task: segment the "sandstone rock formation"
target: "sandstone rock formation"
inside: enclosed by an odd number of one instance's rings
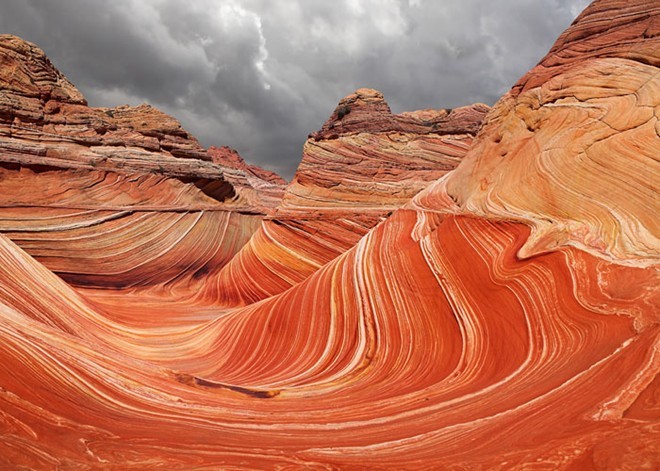
[[[208,153],[215,163],[238,170],[255,177],[261,180],[279,185],[285,185],[288,183],[281,177],[273,172],[254,165],[247,164],[238,153],[237,151],[227,146],[219,147],[212,146],[208,149]]]
[[[228,261],[249,238],[263,216],[277,205],[283,193],[282,181],[265,172],[266,181],[254,172],[216,161],[171,117],[148,105],[134,107],[90,108],[81,94],[50,62],[39,48],[16,37],[0,35],[0,163],[0,230],[52,270],[77,285],[98,287],[145,286],[160,284],[218,268]]]
[[[557,42],[548,56],[495,105],[459,166],[433,182],[348,249],[287,290],[250,305],[229,309],[181,300],[159,306],[160,316],[144,316],[145,306],[158,306],[158,295],[100,301],[65,282],[6,237],[0,235],[0,466],[11,469],[459,469],[653,469],[659,466],[660,287],[658,225],[651,216],[659,213],[658,155],[660,7],[652,0],[595,0]],[[334,209],[328,190],[316,189],[318,179],[296,178],[272,221],[318,194],[318,215]],[[318,141],[344,156],[340,132],[331,140],[322,130]],[[200,274],[201,282],[217,283],[216,275]]]
[[[465,163],[447,183],[447,191],[462,209],[473,214],[524,221],[534,229],[521,254],[527,256],[565,245],[572,245],[613,261],[643,266],[658,262],[658,178],[660,174],[658,104],[660,94],[658,33],[660,19],[657,14],[660,6],[651,2],[600,1],[585,11],[559,39],[547,56],[501,99],[484,126],[484,135]]]
[[[456,167],[467,151],[489,108],[481,104],[450,110],[425,110],[394,115],[380,92],[369,89],[360,89],[340,101],[337,107],[320,131],[311,134],[304,146],[302,161],[280,204],[273,215],[266,218],[249,242],[215,278],[211,278],[198,298],[227,306],[249,304],[281,292],[302,281],[321,267],[356,244],[361,237],[426,186]]]

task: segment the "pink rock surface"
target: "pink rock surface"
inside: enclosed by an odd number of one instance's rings
[[[457,167],[438,178],[340,254],[278,294],[238,307],[210,303],[209,291],[230,268],[237,283],[250,276],[244,292],[270,276],[258,257],[268,245],[288,255],[290,277],[308,263],[283,242],[296,233],[309,255],[323,247],[339,252],[360,212],[367,218],[383,208],[359,192],[372,166],[359,158],[333,187],[327,167],[314,169],[311,160],[351,159],[364,147],[398,170],[407,145],[423,138],[408,131],[351,132],[306,143],[304,161],[281,206],[250,239],[251,251],[242,250],[219,272],[200,268],[194,277],[203,299],[194,300],[179,277],[143,290],[74,288],[4,235],[0,238],[0,466],[9,469],[282,469],[624,470],[655,469],[660,465],[660,284],[658,226],[652,215],[659,214],[658,149],[659,94],[660,8],[655,1],[597,0],[572,24],[546,59],[495,105]],[[156,237],[136,251],[130,276],[148,275],[147,251],[160,252]],[[113,252],[91,243],[110,265],[123,263],[129,238],[111,228],[104,233],[118,233],[119,249]],[[43,218],[42,225],[59,224],[37,207],[30,217],[16,204],[3,222]],[[200,230],[185,250],[208,261],[202,239],[215,229]],[[312,215],[327,224],[327,232],[312,232],[310,220],[300,219],[304,206],[318,209]],[[533,83],[543,64],[562,63],[544,80]],[[66,215],[67,224],[79,228],[88,214]],[[191,261],[165,256],[163,271]],[[396,179],[376,170],[387,188],[396,188]],[[72,248],[52,251],[62,258],[73,257]],[[159,224],[164,238],[171,236],[173,226]],[[626,25],[643,36],[625,37]],[[383,205],[389,212],[397,200],[393,196]],[[22,170],[2,176],[12,181]]]

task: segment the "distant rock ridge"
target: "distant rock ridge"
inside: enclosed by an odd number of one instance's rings
[[[211,146],[207,151],[211,157],[213,162],[224,166],[243,171],[265,181],[280,185],[285,185],[288,183],[283,178],[276,173],[272,171],[264,169],[255,165],[247,164],[235,149],[225,146],[219,147]]]
[[[40,48],[15,36],[0,34],[0,80],[4,85],[0,92],[0,122],[13,125],[18,136],[23,130],[35,128],[49,137],[90,147],[134,146],[149,152],[164,152],[178,158],[193,158],[205,161],[211,160],[196,139],[183,129],[178,121],[147,104],[134,107],[125,105],[114,108],[90,108],[82,94],[52,64]]]
[[[346,134],[365,132],[371,133],[390,132],[406,132],[418,134],[476,134],[479,128],[484,115],[489,109],[488,105],[478,104],[455,109],[422,110],[397,114],[392,114],[389,106],[379,91],[367,88],[362,88],[341,99],[335,110],[319,131],[310,134],[310,138],[316,140],[337,138]]]
[[[187,185],[194,184],[203,194],[195,197],[195,202],[188,202],[197,208],[221,205],[251,212],[264,212],[274,205],[281,188],[268,188],[265,200],[261,202],[259,192],[247,180],[246,170],[253,177],[260,178],[259,167],[234,168],[213,162],[212,156],[174,118],[147,104],[136,106],[123,105],[113,108],[90,108],[82,95],[52,64],[40,48],[15,36],[0,34],[0,82],[8,84],[0,90],[0,162],[25,166],[46,166],[54,168],[102,171],[130,174],[134,173],[175,178]],[[266,171],[262,174],[268,178],[263,186],[280,186],[284,183]],[[178,205],[184,205],[184,199],[177,197]]]
[[[372,89],[362,88],[342,99],[320,131],[311,134],[304,146],[302,160],[276,214],[280,218],[294,215],[299,218],[317,218],[326,211],[386,212],[397,208],[430,183],[456,167],[480,128],[483,120],[490,108],[482,103],[454,109],[424,110],[394,114],[380,92]]]

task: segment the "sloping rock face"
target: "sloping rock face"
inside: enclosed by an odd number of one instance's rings
[[[174,309],[148,324],[139,308],[117,298],[122,320],[96,305],[6,238],[0,235],[0,461],[4,468],[178,469],[497,469],[630,470],[658,468],[660,452],[659,380],[660,316],[657,227],[644,218],[649,210],[658,213],[657,136],[648,136],[646,125],[623,127],[612,136],[635,132],[636,139],[601,148],[602,124],[622,115],[637,123],[637,114],[655,110],[648,119],[657,130],[660,95],[644,89],[659,86],[660,12],[656,1],[597,0],[569,28],[548,56],[493,108],[477,138],[457,169],[437,180],[359,240],[357,244],[285,292],[244,307],[228,310],[182,303],[190,313],[183,323]],[[652,198],[635,208],[621,197],[647,191]],[[630,80],[639,85],[634,100],[618,100]],[[546,92],[579,92],[555,101],[543,101]],[[532,82],[537,73],[548,74],[548,64],[563,64],[545,80]],[[603,61],[626,73],[626,81],[612,68],[602,78]],[[573,172],[556,177],[551,171],[569,163]],[[514,195],[503,169],[518,176]],[[607,206],[618,196],[626,212]],[[600,152],[607,152],[607,165],[594,163]],[[612,192],[592,190],[609,180]],[[566,224],[559,234],[546,228]],[[545,153],[558,150],[551,163]],[[538,118],[528,130],[527,117]],[[504,144],[511,154],[500,155]]]
[[[479,104],[452,110],[424,110],[394,115],[380,92],[369,89],[361,89],[341,100],[328,120],[319,131],[310,135],[303,148],[303,158],[294,178],[274,214],[263,221],[261,227],[238,255],[215,278],[210,280],[198,299],[229,306],[248,304],[282,292],[301,281],[357,243],[360,238],[426,186],[455,168],[470,146],[489,107]]]
[[[392,114],[381,93],[370,89],[362,89],[342,99],[332,115],[319,132],[313,133],[305,145],[301,164],[276,214],[279,218],[312,217],[339,212],[374,212],[378,214],[396,209],[422,189],[456,167],[470,145],[489,109],[486,105],[479,104],[453,110],[425,110],[397,115]]]
[[[208,149],[208,153],[214,162],[227,167],[242,171],[247,174],[255,177],[261,180],[283,186],[288,183],[276,173],[259,167],[254,165],[250,165],[246,163],[236,150],[227,146],[219,147],[212,146]]]
[[[565,245],[577,246],[599,257],[640,266],[656,263],[659,233],[658,212],[659,139],[658,100],[660,96],[658,32],[658,3],[609,1],[587,9],[559,39],[547,56],[502,98],[484,125],[484,135],[465,163],[447,183],[447,191],[461,209],[474,214],[526,221],[534,230],[522,253],[525,257]]]
[[[97,287],[142,286],[164,283],[222,266],[235,254],[257,228],[261,218],[278,204],[283,192],[282,184],[271,176],[267,181],[252,173],[217,162],[171,117],[148,105],[134,107],[90,108],[81,94],[51,63],[39,48],[16,37],[0,36],[0,175],[0,230],[52,270],[77,285]]]
[[[222,147],[212,147],[207,151],[213,162],[223,167],[225,178],[235,186],[242,189],[243,199],[265,210],[267,214],[271,214],[278,205],[282,199],[287,182],[276,173],[245,162],[236,150],[226,146]]]

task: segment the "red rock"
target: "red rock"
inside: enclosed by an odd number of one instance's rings
[[[283,186],[273,179],[266,181],[248,169],[236,169],[211,162],[212,158],[175,119],[146,104],[135,107],[89,108],[82,95],[50,62],[39,48],[14,36],[4,35],[0,37],[0,79],[5,84],[0,92],[0,229],[41,262],[67,280],[78,285],[97,287],[155,286],[174,280],[190,279],[200,272],[216,269],[226,263],[249,238],[263,216],[277,205],[283,193]]]
[[[209,147],[208,152],[214,163],[239,170],[252,175],[265,181],[279,185],[286,185],[286,181],[276,173],[259,167],[254,165],[247,165],[237,151],[227,146],[221,147]]]
[[[646,0],[630,2],[623,0],[596,1],[585,9],[569,28],[560,36],[549,52],[536,67],[519,80],[511,92],[515,94],[540,86],[549,80],[568,71],[580,62],[587,62],[594,59],[617,58],[630,60],[655,67],[660,66],[660,61],[657,47],[658,13],[658,4],[652,0]],[[625,11],[625,14],[611,14]]]
[[[656,2],[598,0],[567,30],[581,32],[572,42],[572,64],[542,83],[508,93],[494,107],[461,164],[416,195],[346,251],[282,293],[236,309],[198,305],[184,295],[164,301],[158,290],[127,297],[126,291],[107,289],[103,295],[75,289],[0,234],[0,464],[4,468],[213,469],[655,469],[659,462],[660,285],[658,228],[649,215],[658,214],[657,137],[648,129],[657,126],[659,101],[657,72],[649,75],[649,62],[633,60],[660,49]],[[613,43],[601,26],[604,13],[616,24],[646,22],[644,37],[619,44],[626,57],[592,57],[592,31],[601,43]],[[287,191],[291,202],[318,191],[319,214],[339,209],[332,205],[332,186],[315,185],[331,178],[317,168],[318,179],[296,180]],[[268,228],[265,224],[252,240],[253,252],[240,251],[243,265],[255,262]],[[263,269],[231,263],[225,267],[240,276],[265,277]],[[300,231],[329,245],[327,236],[312,235],[305,220]],[[217,283],[215,275],[199,272],[202,285]],[[298,217],[297,203],[278,208]],[[174,282],[160,286],[176,295],[180,287]],[[367,199],[354,201],[350,208],[376,204]],[[144,316],[149,309],[158,309],[159,316]]]
[[[422,189],[456,167],[469,147],[489,107],[479,104],[452,110],[424,110],[393,115],[380,92],[368,89],[361,89],[343,99],[319,132],[313,133],[304,145],[302,161],[273,216],[263,221],[261,228],[244,248],[207,286],[200,294],[200,299],[221,303],[225,305],[248,304],[281,292],[302,281],[318,269],[353,246],[365,234]],[[228,151],[225,160],[235,159]]]
[[[1,47],[2,51],[0,66],[0,80],[3,85],[0,95],[0,103],[4,103],[4,99],[14,96],[26,98],[28,103],[40,103],[52,100],[58,103],[66,103],[83,105],[87,104],[81,93],[58,71],[54,68],[50,61],[38,47],[19,38],[9,35],[2,35]],[[21,116],[24,111],[23,107],[9,106],[6,114]]]
[[[344,135],[368,132],[368,133],[395,132],[421,134],[476,134],[479,129],[484,115],[490,109],[485,105],[479,104],[454,110],[449,109],[431,110],[423,110],[393,115],[382,94],[374,89],[362,88],[342,99],[331,116],[319,131],[310,135],[314,140],[331,139]]]

